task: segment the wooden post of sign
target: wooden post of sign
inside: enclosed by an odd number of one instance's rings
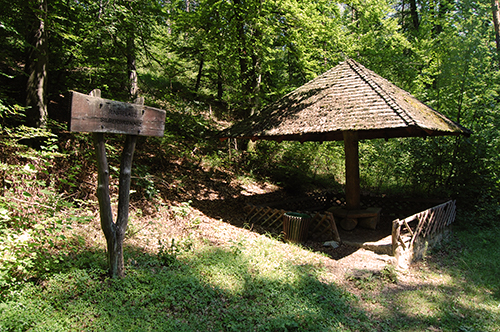
[[[110,268],[110,276],[117,275],[116,245],[116,228],[113,222],[113,217],[111,207],[109,189],[109,169],[107,161],[105,145],[104,133],[94,132],[93,137],[96,154],[98,170],[98,175],[97,196],[99,204],[101,226],[107,242],[108,264]],[[89,94],[94,97],[101,97],[101,90],[95,89]]]
[[[124,276],[123,242],[128,223],[132,161],[138,135],[147,136],[163,136],[166,111],[152,107],[144,106],[144,99],[138,99],[132,104],[116,101],[101,98],[100,90],[96,89],[87,95],[72,91],[70,131],[79,132],[92,132],[98,165],[98,178],[97,195],[99,203],[101,227],[106,238],[110,277]],[[116,224],[113,221],[113,216],[111,208],[109,188],[109,168],[106,155],[104,133],[125,134],[126,138],[122,154],[120,170],[118,208]]]
[[[101,222],[101,226],[106,238],[108,255],[109,273],[111,277],[124,277],[123,242],[128,223],[130,193],[131,173],[133,156],[137,139],[137,135],[126,135],[125,143],[122,154],[120,169],[118,210],[116,223],[114,223],[111,208],[109,190],[109,169],[107,161],[104,138],[103,133],[93,133],[94,142],[98,161],[98,183],[97,194],[99,202]],[[100,98],[100,90],[93,90],[90,95]],[[136,100],[136,104],[144,104],[144,99]]]

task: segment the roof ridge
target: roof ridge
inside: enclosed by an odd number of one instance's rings
[[[353,70],[382,98],[387,104],[390,107],[399,115],[406,125],[417,125],[417,122],[398,104],[396,100],[392,97],[377,83],[366,73],[364,72],[363,68],[367,69],[352,59],[348,58],[346,61]]]

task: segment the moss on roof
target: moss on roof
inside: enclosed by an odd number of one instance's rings
[[[251,116],[220,133],[222,138],[239,138],[285,140],[313,141],[342,140],[342,131],[358,131],[359,139],[406,137],[415,136],[470,135],[470,131],[457,124],[418,100],[410,94],[353,60],[349,59],[307,83]]]

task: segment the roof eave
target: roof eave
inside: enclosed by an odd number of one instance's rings
[[[421,137],[423,138],[441,136],[458,136],[463,135],[467,137],[471,135],[470,131],[466,129],[453,131],[445,131],[426,129],[416,126],[408,126],[408,127],[365,130],[357,130],[359,140],[372,139],[381,139],[412,137]],[[250,133],[237,135],[222,135],[219,139],[224,140],[229,138],[257,140],[272,140],[280,142],[283,141],[298,141],[302,142],[309,141],[343,141],[343,131],[339,130],[337,131],[304,133],[296,134],[270,135],[266,135],[265,133],[255,134]]]

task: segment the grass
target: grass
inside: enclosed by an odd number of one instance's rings
[[[223,247],[198,244],[195,249],[182,252],[171,266],[161,266],[157,257],[146,254],[135,248],[128,248],[129,263],[126,278],[114,280],[103,277],[103,270],[95,266],[105,267],[104,253],[92,254],[94,267],[70,267],[35,283],[29,283],[5,295],[0,306],[0,331],[147,331],[151,330],[172,331],[279,331],[296,330],[319,331],[344,331],[355,330],[362,326],[373,329],[363,310],[356,309],[356,298],[333,283],[321,281],[321,270],[308,264],[301,258],[290,261],[276,248],[284,244],[262,236],[252,243],[240,242]],[[72,261],[88,261],[89,252],[83,252]]]
[[[398,282],[394,287],[384,288],[381,280],[384,274],[377,276],[369,275],[362,278],[350,278],[354,286],[360,290],[359,295],[368,310],[380,323],[379,330],[384,331],[500,331],[500,300],[499,291],[500,281],[498,277],[500,270],[500,231],[480,231],[473,235],[468,228],[457,229],[451,241],[434,250],[426,260],[416,263],[405,275],[399,274],[408,280],[403,284]]]
[[[191,232],[186,238],[167,243],[166,249],[175,246],[175,250],[165,250],[163,255],[172,254],[172,260],[161,259],[161,255],[129,243],[126,249],[127,275],[124,279],[108,279],[105,274],[106,266],[105,255],[98,241],[82,250],[75,248],[49,272],[35,280],[31,280],[3,292],[0,304],[0,331],[273,331],[498,331],[500,324],[500,306],[498,273],[500,253],[498,232],[491,232],[477,241],[478,236],[459,229],[451,243],[438,249],[425,261],[418,263],[410,272],[402,273],[389,267],[379,272],[365,272],[358,276],[347,276],[342,283],[323,264],[329,258],[293,245],[285,244],[276,239],[242,230],[237,237],[225,242],[214,243],[203,238],[201,228],[185,221]],[[186,216],[194,217],[191,210]]]

